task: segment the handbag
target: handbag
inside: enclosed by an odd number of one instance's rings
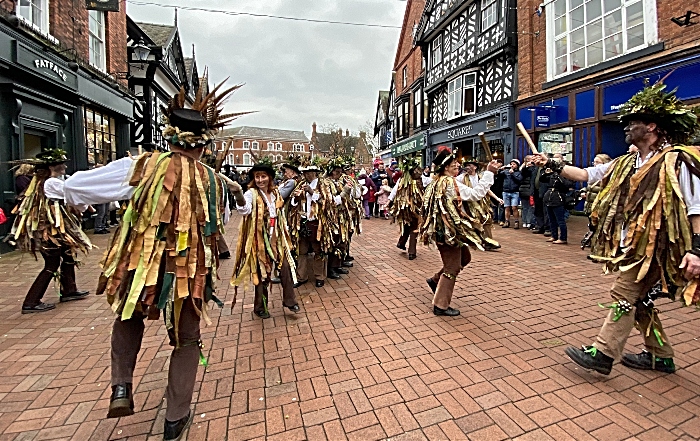
[[[3,209],[1,207],[0,209],[0,225],[1,225],[7,222],[7,217],[5,214]]]

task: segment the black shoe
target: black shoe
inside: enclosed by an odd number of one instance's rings
[[[222,260],[230,259],[231,257],[230,251],[227,251],[219,254],[219,259]]]
[[[409,260],[415,260],[417,256],[415,255],[417,254],[409,254],[408,257]]]
[[[510,228],[510,222],[508,221],[506,221],[502,227],[503,228]]]
[[[354,256],[352,256],[348,254],[345,258],[344,260],[347,261],[353,261],[355,260]]]
[[[187,416],[179,420],[172,422],[165,420],[164,429],[164,441],[179,441],[181,438],[184,432],[190,425],[193,419],[193,413],[191,409]]]
[[[102,235],[106,234],[110,234],[110,232],[106,229],[101,229],[99,230],[94,230],[94,233],[92,234]]]
[[[300,308],[298,304],[296,304],[292,306],[284,306],[287,308],[291,311],[297,313],[300,311]]]
[[[344,275],[349,274],[349,270],[346,269],[341,267],[342,268],[336,268],[334,271],[338,274],[342,274]]]
[[[308,279],[304,279],[306,280],[301,280],[294,284],[293,286],[294,288],[298,288],[302,286],[303,285],[308,282]]]
[[[402,250],[406,251],[407,247],[406,249],[405,243],[404,245],[398,244],[397,243],[396,247]]]
[[[333,271],[328,273],[327,278],[334,280],[337,280],[341,278],[341,277],[337,272]]]
[[[493,251],[497,250],[501,248],[500,244],[498,245],[493,244],[486,242],[483,246],[486,251]]]
[[[315,287],[319,288],[324,286],[325,282],[324,280],[316,280],[315,283]]]
[[[428,278],[427,277],[426,282],[429,286],[432,292],[435,293],[438,285],[432,278]]]
[[[342,262],[342,267],[345,267],[350,268],[354,266],[354,265],[352,261],[347,261],[347,260]]]
[[[543,233],[545,237],[551,237],[552,235],[551,231],[547,230],[546,229]]]
[[[115,418],[133,415],[134,413],[134,406],[132,390],[132,383],[125,383],[112,386],[112,392],[107,418]]]
[[[269,312],[261,311],[254,311],[256,315],[262,319],[266,319],[270,318],[270,316]]]
[[[62,294],[60,298],[60,302],[66,302],[75,300],[79,300],[83,299],[87,297],[89,293],[89,291],[78,291],[68,294]]]
[[[652,354],[645,350],[638,354],[624,354],[622,357],[621,362],[624,366],[635,369],[644,370],[654,370],[666,373],[674,373],[676,370],[675,365],[672,358],[665,358],[655,357],[653,364],[652,361]]]
[[[32,307],[28,307],[22,306],[22,309],[21,314],[38,313],[48,311],[54,309],[55,309],[55,304],[45,303],[41,302],[37,305]]]
[[[533,234],[544,234],[545,232],[545,230],[541,228],[538,228],[533,230]]]
[[[594,370],[605,375],[609,375],[611,371],[613,363],[613,359],[599,351],[598,349],[592,346],[583,346],[581,349],[573,347],[569,347],[565,349],[565,353],[577,364],[586,369]]]
[[[270,281],[273,284],[279,284],[281,283],[281,279],[277,277],[272,277]]]
[[[443,309],[439,308],[436,306],[434,306],[433,311],[434,315],[439,316],[458,316],[460,315],[460,311],[456,309],[449,307],[447,309]]]

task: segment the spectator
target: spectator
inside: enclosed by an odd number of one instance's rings
[[[377,203],[380,215],[386,219],[390,218],[387,208],[389,201],[389,197],[391,190],[388,179],[383,179],[380,187],[376,194],[377,198]]]
[[[376,189],[372,180],[368,177],[366,172],[364,168],[360,172],[358,178],[358,182],[362,188],[362,194],[363,206],[365,214],[365,219],[370,219],[375,199],[374,196]]]
[[[373,172],[371,178],[375,185],[375,189],[376,188],[378,192],[382,185],[382,181],[385,179],[390,182],[389,179],[390,179],[383,163],[379,163]],[[379,208],[379,204],[376,204],[373,213],[375,217],[378,217]],[[388,197],[388,193],[386,196]]]
[[[23,198],[26,191],[30,184],[34,174],[34,167],[29,164],[21,164],[15,172],[15,180],[16,198],[17,202],[21,202]]]
[[[550,230],[550,225],[544,202],[544,196],[549,188],[549,183],[542,180],[542,177],[545,171],[544,169],[540,169],[535,174],[533,178],[533,189],[532,193],[534,200],[536,225],[532,232],[535,234],[543,234],[547,235]]]
[[[550,224],[551,232],[551,237],[546,240],[555,244],[567,244],[567,234],[565,202],[565,196],[569,190],[574,185],[572,181],[562,177],[547,167],[540,178],[541,182],[549,183],[549,187],[543,198]]]
[[[497,222],[501,226],[505,225],[504,200],[502,199],[503,195],[503,190],[504,176],[497,172],[494,177],[494,183],[491,187],[489,193],[493,209],[493,223]],[[501,168],[503,168],[503,161],[500,159],[495,159]]]
[[[502,228],[510,228],[510,217],[514,218],[514,229],[519,229],[519,209],[520,201],[519,190],[522,179],[522,175],[519,169],[520,165],[520,161],[514,158],[510,161],[509,166],[504,170],[500,170],[499,175],[504,175],[503,186],[503,194],[502,199],[504,200],[505,212],[505,223]]]
[[[529,229],[535,225],[534,208],[534,199],[532,195],[533,191],[533,182],[534,174],[538,172],[539,168],[532,162],[532,155],[527,155],[524,159],[521,169],[522,179],[519,189],[519,193],[522,207],[522,220],[524,228]]]

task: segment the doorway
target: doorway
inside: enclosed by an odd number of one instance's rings
[[[23,159],[33,158],[38,154],[46,150],[55,148],[55,133],[51,133],[38,130],[25,128],[23,138]]]

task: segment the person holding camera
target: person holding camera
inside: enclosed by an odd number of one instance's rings
[[[550,168],[545,168],[540,181],[548,184],[549,188],[545,194],[543,200],[550,223],[551,235],[546,241],[559,245],[563,245],[567,244],[568,234],[566,222],[566,196],[573,184],[571,180],[562,177],[561,175]],[[556,160],[562,160],[561,154]]]
[[[508,165],[498,173],[503,176],[503,198],[505,209],[505,224],[501,227],[509,229],[511,217],[514,219],[514,229],[519,229],[519,213],[518,208],[520,204],[519,188],[522,181],[522,174],[519,169],[520,165],[520,160],[513,158]]]
[[[532,155],[527,155],[524,160],[520,170],[522,175],[522,180],[519,188],[519,192],[522,208],[522,217],[523,227],[527,229],[534,227],[535,223],[534,209],[533,186],[534,175],[538,172],[538,168],[532,161]]]

